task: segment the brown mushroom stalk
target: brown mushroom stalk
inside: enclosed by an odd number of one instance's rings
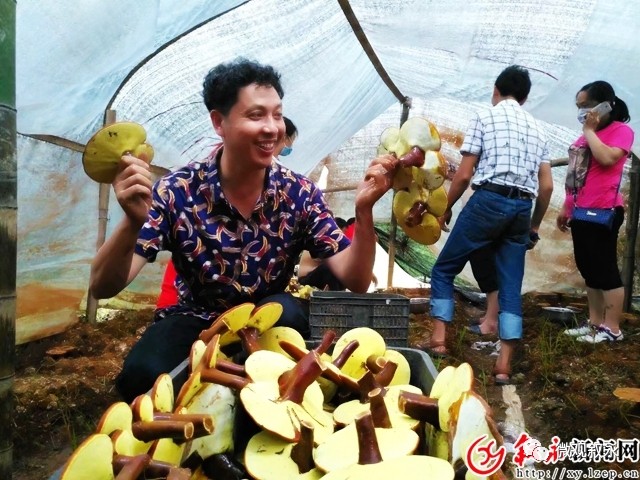
[[[401,167],[422,167],[425,161],[425,154],[424,150],[417,146],[413,146],[409,152],[403,155],[399,159],[399,163]]]
[[[384,398],[385,391],[381,388],[376,388],[368,393],[370,405],[370,409],[374,427],[381,428],[391,428],[392,426],[391,420],[389,414]]]
[[[211,339],[216,335],[221,335],[230,330],[227,324],[223,315],[221,315],[216,319],[208,329],[202,331],[199,335],[199,339],[208,344]]]
[[[114,471],[116,474],[115,480],[136,480],[144,472],[147,465],[151,460],[149,455],[145,454],[141,454],[133,457],[118,456],[114,457],[113,463]]]
[[[291,458],[297,465],[300,473],[306,473],[315,468],[315,465],[313,459],[314,438],[313,434],[314,430],[314,426],[303,418],[300,422],[300,438],[297,444],[292,447],[291,454]]]
[[[157,421],[184,421],[193,423],[194,429],[193,438],[198,438],[207,435],[212,434],[214,430],[214,421],[212,415],[204,414],[197,414],[167,413],[155,412],[153,418]]]
[[[244,350],[249,354],[250,354],[262,349],[258,341],[259,333],[260,333],[258,329],[254,327],[248,327],[238,330],[236,333],[241,340]]]
[[[410,209],[408,214],[405,219],[405,224],[409,227],[413,228],[421,224],[424,214],[427,213],[428,207],[427,202],[417,201],[416,200]]]
[[[401,412],[409,416],[418,420],[424,421],[438,428],[440,427],[439,418],[438,400],[425,395],[404,391],[400,393],[398,400],[398,407]]]
[[[322,372],[322,377],[327,379],[351,392],[355,392],[359,391],[359,387],[356,381],[350,377],[343,374],[338,370],[341,367],[337,365],[335,361],[331,363],[336,367],[336,369],[328,368]],[[308,353],[288,341],[281,341],[279,344],[285,352],[289,355],[296,361],[300,360]],[[352,349],[349,353],[349,356],[352,352]],[[354,347],[358,347],[356,343]],[[344,361],[346,361],[347,355]]]
[[[358,340],[353,340],[348,343],[340,353],[334,358],[332,362],[336,367],[341,368],[343,367],[348,359],[359,346]]]
[[[376,436],[375,429],[372,418],[371,413],[367,411],[360,414],[356,417],[355,422],[357,433],[359,452],[358,464],[362,465],[379,463],[382,461],[382,457]]]
[[[164,438],[170,438],[177,441],[185,441],[193,438],[194,432],[194,427],[193,423],[185,421],[164,420],[162,421],[140,421],[132,423],[132,433],[136,439],[146,442]]]
[[[312,349],[304,358],[297,362],[295,367],[291,370],[282,375],[286,375],[284,382],[278,381],[280,392],[280,401],[284,401],[288,400],[301,405],[306,389],[327,369],[321,360],[319,354]]]
[[[215,368],[223,372],[233,374],[239,376],[245,376],[246,372],[244,366],[236,363],[232,361],[220,359],[216,360]]]
[[[229,373],[224,372],[216,368],[203,368],[200,373],[201,375],[200,379],[202,382],[213,383],[228,387],[235,390],[240,390],[250,383],[250,380],[245,377]]]

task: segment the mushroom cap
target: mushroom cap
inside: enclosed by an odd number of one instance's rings
[[[366,361],[369,356],[373,355],[377,357],[383,355],[386,350],[386,344],[383,337],[376,331],[367,327],[357,327],[346,332],[337,340],[332,353],[332,358],[335,359],[352,340],[357,340],[360,344],[349,357],[341,369],[343,373],[357,379],[366,373]]]
[[[431,150],[436,151],[440,149],[441,145],[440,137],[437,129],[434,124],[422,117],[411,117],[400,128],[400,136],[409,147],[417,146],[426,152]]]
[[[396,363],[397,367],[394,376],[389,385],[389,386],[396,385],[405,385],[410,384],[411,373],[410,364],[404,355],[396,350],[387,349],[383,356],[387,360]]]
[[[333,418],[331,414],[322,410],[322,393],[319,386],[314,382],[305,392],[301,406],[288,400],[280,401],[280,395],[278,383],[273,381],[263,381],[250,383],[240,391],[240,398],[245,409],[258,425],[284,439],[293,442],[297,441],[300,433],[300,420],[306,420],[314,426],[314,442],[320,443],[333,432]]]
[[[404,138],[400,135],[400,128],[391,126],[385,129],[380,136],[380,146],[385,149],[387,153],[392,153],[399,157],[407,153],[410,149],[411,145],[405,142]]]
[[[341,469],[357,463],[359,457],[357,431],[354,422],[344,428],[335,432],[314,450],[313,456],[317,467],[326,472]],[[419,436],[414,430],[403,428],[375,428],[375,433],[383,460],[387,460],[408,455],[414,453],[419,443]]]
[[[431,245],[437,242],[441,235],[441,228],[437,218],[429,213],[427,212],[422,215],[422,222],[416,226],[412,227],[407,226],[406,223],[402,222],[398,218],[398,223],[406,235],[413,240],[424,245]]]
[[[114,480],[114,475],[112,465],[113,448],[111,440],[108,435],[99,433],[90,436],[77,447],[68,460],[63,468],[60,476],[60,480],[76,480],[81,479],[104,480]]]
[[[429,197],[426,202],[428,212],[437,217],[441,217],[446,211],[448,204],[448,197],[447,192],[443,184],[441,186],[431,191]]]
[[[119,430],[112,433],[111,438],[113,444],[114,454],[121,455],[132,456],[147,453],[153,442],[144,442],[135,438],[131,430]]]
[[[454,403],[465,393],[473,389],[474,377],[472,367],[466,362],[460,365],[456,368],[451,381],[438,400],[438,405],[439,421],[441,430],[448,432],[450,427],[450,406]]]
[[[179,466],[183,459],[186,443],[177,444],[170,438],[161,438],[153,442],[148,452],[152,459],[168,463],[172,465]]]
[[[408,190],[400,190],[394,195],[393,204],[393,212],[397,219],[405,224],[405,220],[415,202],[419,201],[426,203],[431,193],[414,182],[409,185]]]
[[[121,157],[128,152],[145,160],[150,163],[153,157],[153,150],[151,146],[144,143],[146,139],[146,130],[140,125],[133,122],[117,122],[99,129],[86,144],[82,159],[84,170],[91,179],[103,183],[111,183],[115,178]]]
[[[399,166],[394,174],[392,187],[395,191],[400,190],[409,189],[411,184],[413,183],[413,167],[405,167]]]
[[[439,372],[435,379],[430,391],[429,397],[436,399],[440,398],[452,380],[456,369],[456,367],[449,365]]]
[[[278,321],[282,313],[283,309],[282,304],[275,302],[272,302],[256,307],[252,304],[245,304],[233,308],[228,311],[229,315],[225,318],[229,331],[225,332],[220,338],[220,346],[224,346],[241,340],[236,332],[243,328],[256,328],[260,334],[264,333]],[[230,312],[241,306],[244,307],[238,311]]]
[[[258,339],[259,345],[265,350],[267,350],[282,354],[288,358],[292,358],[282,349],[279,342],[284,340],[302,349],[306,349],[306,344],[304,339],[298,331],[290,327],[279,326],[277,327],[273,327],[264,332]]]
[[[426,151],[424,164],[420,168],[416,167],[413,167],[413,175],[414,181],[428,190],[433,190],[441,186],[445,181],[447,169],[447,163],[445,158],[441,152],[435,151]]]
[[[244,461],[246,469],[250,475],[258,480],[275,480],[298,479],[305,478],[310,480],[315,479],[320,479],[323,474],[319,469],[313,469],[304,474],[300,474],[298,466],[291,457],[291,451],[296,444],[291,442],[286,441],[268,432],[264,431],[253,436],[248,443],[244,453]]]
[[[115,431],[120,430],[131,430],[133,414],[130,406],[125,402],[116,402],[109,406],[102,416],[96,428],[96,432],[109,435]]]
[[[359,465],[360,464],[353,465],[344,469],[335,470],[322,477],[323,480],[387,480],[391,478],[398,478],[404,480],[423,480],[426,478],[431,478],[441,480],[454,480],[454,470],[450,463],[441,459],[424,455],[410,455],[389,460],[385,460],[377,464]]]
[[[173,412],[174,402],[174,392],[172,378],[167,372],[158,376],[151,390],[150,394],[154,407],[154,411],[168,413]]]
[[[413,429],[419,424],[418,420],[412,418],[405,414],[400,412],[398,406],[398,399],[401,392],[404,391],[421,394],[421,389],[412,385],[394,385],[386,389],[386,393],[384,397],[384,401],[388,411],[392,427],[400,427]],[[333,413],[334,422],[338,425],[348,425],[354,422],[355,418],[363,412],[370,410],[370,403],[363,403],[358,400],[353,400],[341,404],[337,406]]]

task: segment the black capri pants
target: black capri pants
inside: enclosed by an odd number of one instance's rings
[[[618,266],[617,252],[618,234],[624,218],[624,208],[619,206],[615,210],[615,216],[611,230],[605,226],[587,221],[571,220],[570,224],[576,265],[581,275],[584,279],[587,287],[605,291],[615,289],[623,286],[622,280]]]

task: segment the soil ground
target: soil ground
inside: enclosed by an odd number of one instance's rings
[[[640,387],[640,321],[637,315],[627,314],[622,325],[626,340],[615,344],[585,345],[577,343],[561,333],[563,326],[548,320],[540,306],[571,306],[584,310],[577,318],[584,318],[586,299],[558,294],[531,295],[524,297],[524,337],[514,363],[513,377],[522,405],[527,432],[547,447],[555,435],[565,442],[575,439],[640,439],[640,409],[637,404],[616,398],[612,392],[619,387]],[[114,381],[126,353],[151,321],[153,311],[123,311],[104,323],[93,325],[81,321],[63,334],[17,347],[16,375],[14,385],[15,414],[13,427],[14,443],[14,480],[45,480],[63,464],[73,450],[94,428],[101,415],[109,405],[119,400],[114,388]],[[499,425],[506,419],[501,387],[494,385],[491,374],[495,357],[484,350],[474,350],[469,347],[476,341],[485,340],[466,331],[469,319],[480,316],[483,308],[461,297],[457,299],[456,318],[448,333],[449,358],[435,362],[438,368],[467,361],[474,367],[478,392],[488,400]],[[423,345],[430,332],[428,316],[411,314],[409,346]],[[620,471],[638,468],[629,464],[567,465],[568,468],[606,468]]]

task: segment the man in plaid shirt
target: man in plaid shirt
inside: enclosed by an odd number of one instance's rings
[[[479,113],[471,120],[461,149],[462,159],[448,193],[448,209],[441,221],[444,230],[451,219],[451,209],[470,184],[475,192],[462,210],[432,271],[431,315],[435,321],[429,347],[432,354],[446,355],[445,337],[446,325],[452,320],[454,311],[453,282],[456,275],[460,273],[474,251],[491,244],[496,248],[496,267],[499,289],[499,334],[501,341],[501,350],[494,369],[496,384],[510,383],[511,359],[517,342],[522,336],[521,288],[527,247],[532,248],[538,240],[538,230],[549,203],[553,188],[546,136],[540,124],[522,107],[528,96],[531,85],[528,71],[520,66],[509,66],[496,78],[491,101],[493,108]]]

